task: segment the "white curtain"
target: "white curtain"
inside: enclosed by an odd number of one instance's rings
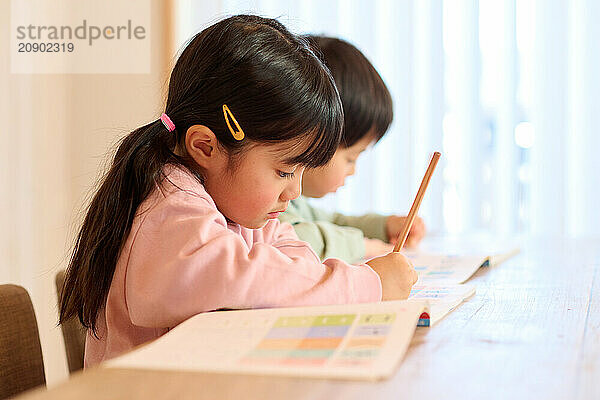
[[[362,50],[380,72],[393,95],[395,116],[393,125],[382,141],[359,161],[356,175],[337,193],[316,201],[317,205],[351,214],[373,211],[384,213],[407,213],[426,167],[431,151],[440,150],[443,155],[420,211],[432,232],[453,233],[487,231],[497,234],[523,233],[584,236],[600,235],[600,212],[596,206],[600,199],[600,161],[595,155],[600,149],[600,139],[595,134],[595,117],[600,115],[598,96],[600,92],[600,25],[600,2],[593,0],[551,0],[409,1],[286,0],[194,2],[190,0],[178,0],[176,4],[178,48],[194,33],[226,15],[252,13],[277,18],[295,32],[333,35],[346,39]]]

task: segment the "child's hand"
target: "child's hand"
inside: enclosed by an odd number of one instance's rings
[[[400,300],[407,299],[410,293],[412,286],[416,283],[418,276],[409,260],[400,253],[393,252],[383,256],[375,258],[366,263],[380,276],[383,292],[382,300]]]
[[[395,244],[397,238],[405,223],[408,217],[392,215],[387,218],[386,225],[386,231],[391,244]],[[423,219],[417,216],[414,221],[406,241],[406,247],[415,247],[423,238],[426,232],[426,228]]]
[[[394,244],[386,243],[378,239],[374,239],[364,238],[365,250],[365,258],[368,259],[374,257],[383,255],[393,251]]]

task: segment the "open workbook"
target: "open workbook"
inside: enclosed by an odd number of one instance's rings
[[[438,320],[461,302],[465,294],[466,284],[455,287],[415,288],[409,300],[359,304],[208,312],[194,316],[156,340],[124,355],[104,363],[104,367],[221,372],[374,380],[389,377],[403,358],[419,322],[428,325]],[[475,288],[469,287],[470,294]]]
[[[199,314],[187,320],[156,340],[124,355],[104,363],[105,367],[203,371],[220,372],[376,380],[390,376],[402,359],[410,342],[422,313],[428,311],[427,301],[394,301],[387,302],[345,305],[222,311]]]
[[[438,253],[434,251],[412,250],[405,251],[405,255],[410,259],[419,275],[418,285],[440,285],[457,284],[462,283],[469,279],[479,268],[497,265],[515,255],[519,252],[519,247],[509,247],[507,248],[486,254],[476,251],[467,253],[465,252],[448,252]]]
[[[423,313],[418,322],[418,326],[432,326],[463,302],[471,297],[475,294],[475,286],[463,284],[451,285],[422,285],[418,284],[413,287],[409,296],[409,301],[428,301],[428,312]]]

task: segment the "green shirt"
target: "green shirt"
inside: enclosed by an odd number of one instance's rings
[[[322,260],[327,258],[336,257],[350,263],[355,263],[361,260],[365,255],[364,237],[387,241],[386,224],[387,216],[372,213],[361,216],[348,216],[337,213],[329,213],[314,207],[309,204],[306,198],[301,197],[290,202],[286,212],[281,214],[278,218],[283,222],[288,222],[293,226],[299,238],[309,243],[313,249]]]

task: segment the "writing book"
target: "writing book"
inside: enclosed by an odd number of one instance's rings
[[[417,284],[426,285],[439,285],[458,284],[466,281],[481,267],[495,266],[517,254],[519,250],[518,246],[500,251],[485,255],[474,253],[467,254],[444,252],[446,253],[436,253],[419,250],[406,251],[405,255],[409,258],[418,274],[419,278]]]
[[[182,323],[161,337],[129,353],[103,363],[103,367],[220,372],[370,380],[382,379],[391,376],[404,356],[414,333],[419,319],[430,311],[428,301],[407,300],[360,304],[209,312],[197,315]]]
[[[418,284],[413,287],[409,296],[409,301],[427,301],[429,306],[428,312],[424,312],[419,319],[418,326],[422,326],[427,327],[432,326],[453,310],[463,302],[471,297],[475,294],[475,286],[463,284],[451,285],[420,285]]]

